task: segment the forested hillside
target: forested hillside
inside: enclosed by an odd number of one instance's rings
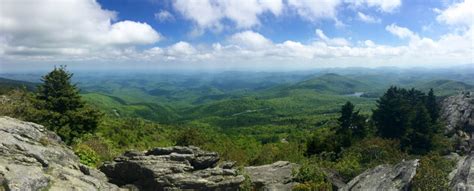
[[[473,86],[467,81],[457,81],[452,78],[440,79],[428,74],[422,75],[418,78],[399,78],[387,74],[387,82],[382,82],[385,76],[375,74],[295,73],[251,73],[242,78],[243,73],[226,73],[213,76],[147,75],[140,76],[128,75],[120,76],[114,75],[91,78],[79,76],[75,78],[62,67],[44,76],[37,89],[21,88],[19,84],[33,84],[24,82],[4,80],[8,89],[0,114],[14,117],[43,124],[55,131],[72,147],[85,165],[97,166],[128,150],[144,150],[159,146],[194,145],[220,154],[223,160],[231,160],[242,166],[267,164],[280,160],[291,161],[302,165],[302,169],[297,176],[297,181],[301,183],[298,188],[304,190],[331,188],[326,168],[334,169],[343,181],[348,181],[365,170],[380,164],[392,164],[419,156],[425,156],[425,160],[452,164],[438,156],[451,152],[453,143],[444,137],[442,127],[443,122],[439,118],[439,101],[445,96],[456,94],[462,91],[473,91]],[[446,172],[437,170],[439,177],[433,177],[429,174],[419,174],[424,178],[436,178],[444,181]]]

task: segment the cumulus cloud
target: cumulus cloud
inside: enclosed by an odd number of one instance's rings
[[[270,46],[272,43],[271,41],[260,34],[252,31],[243,31],[245,32],[240,32],[235,34],[230,37],[230,41],[235,44],[245,48],[256,49],[262,49]]]
[[[381,19],[379,18],[368,15],[365,14],[361,12],[357,12],[358,19],[364,22],[369,23],[380,23],[381,21]]]
[[[462,25],[472,27],[474,24],[474,0],[464,0],[464,1],[450,5],[447,9],[443,10],[436,9],[436,10],[440,14],[436,17],[437,21],[451,25]]]
[[[0,52],[13,55],[79,55],[111,49],[118,47],[141,45],[154,43],[160,40],[161,35],[149,25],[145,23],[136,22],[125,20],[126,21],[112,22],[116,20],[116,13],[112,11],[102,9],[96,1],[92,0],[74,0],[58,1],[54,0],[34,1],[25,2],[12,0],[3,0],[0,9],[0,38],[5,44]]]
[[[259,16],[264,13],[270,13],[276,16],[281,14],[283,7],[283,0],[252,0],[236,1],[210,0],[188,1],[181,1],[177,0],[173,2],[174,8],[182,15],[196,24],[199,30],[210,29],[216,31],[222,30],[223,26],[223,21],[227,19],[233,22],[237,28],[249,28],[260,25]]]

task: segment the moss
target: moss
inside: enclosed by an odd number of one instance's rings
[[[52,143],[50,141],[47,137],[42,137],[39,139],[39,143],[43,145],[43,146],[47,146]]]

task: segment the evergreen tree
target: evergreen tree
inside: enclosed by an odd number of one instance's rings
[[[433,137],[435,132],[431,123],[431,119],[429,114],[425,106],[419,103],[410,114],[410,119],[409,123],[410,125],[409,129],[406,134],[403,138],[401,142],[403,148],[411,153],[420,154],[424,154],[428,153],[431,149],[433,145]]]
[[[362,139],[366,134],[366,118],[358,113],[360,111],[354,111],[354,105],[348,101],[341,108],[341,116],[338,118],[339,126],[336,131],[336,135],[338,136],[339,141],[338,141],[341,147],[347,147],[351,145],[356,139]]]
[[[42,77],[42,83],[38,88],[35,96],[34,103],[37,110],[36,113],[35,121],[46,126],[57,133],[66,143],[70,144],[74,138],[78,137],[85,133],[94,131],[98,124],[101,114],[97,111],[89,107],[82,101],[77,88],[71,81],[73,74],[67,72],[64,66],[59,67]]]
[[[396,87],[390,87],[386,92],[377,102],[377,108],[373,112],[373,120],[380,136],[384,138],[399,138],[405,134],[405,124],[407,116],[406,115],[408,108],[406,102],[403,97],[403,94],[406,94],[406,90],[400,89]]]
[[[436,103],[436,100],[432,89],[428,95],[418,90],[412,89],[408,90],[391,87],[387,91],[377,102],[377,107],[373,112],[373,120],[380,136],[387,138],[399,139],[401,144],[402,149],[406,150],[412,153],[419,154],[423,154],[429,152],[434,146],[434,138],[438,130],[438,125],[437,120],[439,113]]]
[[[351,102],[347,101],[341,108],[341,115],[338,119],[340,127],[340,129],[349,129],[351,128],[354,106]]]
[[[433,89],[430,89],[430,90],[427,96],[426,101],[426,107],[428,111],[430,116],[433,123],[436,123],[439,117],[439,107],[437,103],[436,98],[434,94]]]

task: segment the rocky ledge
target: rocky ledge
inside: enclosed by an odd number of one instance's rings
[[[442,105],[441,116],[444,121],[446,121],[446,126],[445,133],[450,137],[456,142],[456,146],[457,152],[464,154],[468,153],[473,151],[474,143],[473,133],[474,133],[474,92],[464,92],[457,95],[449,97],[443,100]]]
[[[239,175],[236,169],[233,169],[233,163],[224,163],[220,166],[216,166],[219,159],[218,155],[213,152],[207,152],[195,147],[186,147],[174,146],[176,147],[157,148],[144,152],[127,152],[113,161],[105,164],[99,169],[110,178],[110,181],[120,186],[131,187],[141,190],[181,190],[185,189],[202,190],[237,190],[241,184],[245,179],[243,175]]]
[[[418,164],[418,160],[413,160],[402,162],[396,165],[380,165],[372,169],[370,169],[359,175],[349,182],[346,187],[340,190],[366,191],[387,190],[408,190],[412,180],[415,175]]]
[[[105,175],[99,171],[87,167],[79,163],[79,159],[75,156],[73,152],[63,144],[58,136],[48,131],[42,126],[32,123],[25,122],[7,117],[0,117],[0,190],[22,191],[25,190],[120,190],[117,186],[107,182]]]

